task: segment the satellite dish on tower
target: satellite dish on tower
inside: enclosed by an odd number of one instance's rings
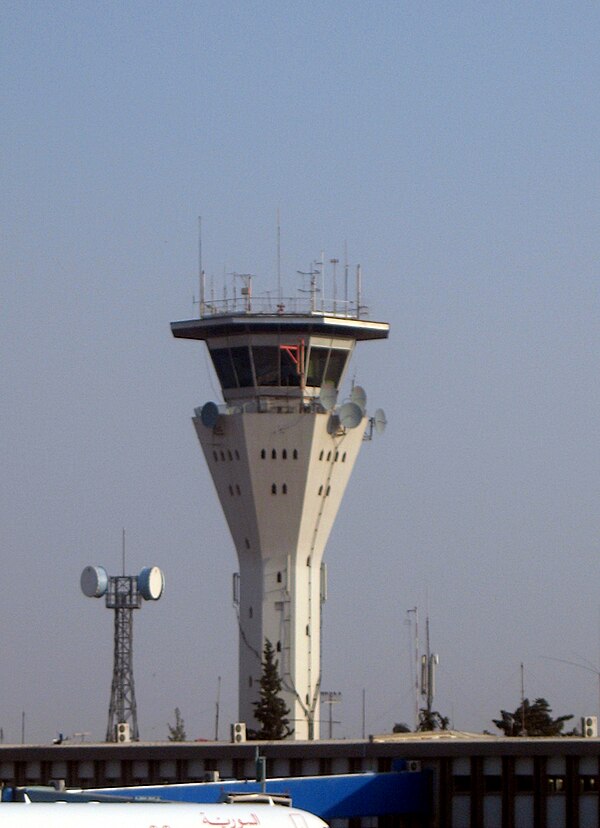
[[[347,429],[352,429],[357,427],[361,423],[363,416],[362,410],[355,402],[348,402],[341,406],[339,413],[340,424]]]
[[[361,410],[364,415],[366,408],[367,398],[365,390],[360,386],[353,386],[350,397],[352,402],[356,404]]]
[[[82,591],[87,597],[93,597],[100,598],[105,594],[108,588],[108,576],[106,570],[100,566],[86,566],[81,574],[80,583]]]
[[[319,400],[323,408],[327,411],[331,411],[334,407],[337,400],[338,393],[334,383],[330,381],[326,381],[321,388],[319,394]]]
[[[207,428],[214,428],[217,422],[219,415],[219,410],[217,404],[213,402],[207,402],[202,408],[200,416],[202,424]]]
[[[145,600],[157,600],[161,597],[164,587],[164,575],[161,569],[156,566],[143,568],[137,578],[139,592]]]
[[[340,429],[340,419],[338,413],[331,412],[327,425],[327,430],[330,435],[334,435],[338,433]]]
[[[377,434],[381,435],[385,430],[387,423],[385,412],[381,409],[376,409],[373,419],[374,427]]]

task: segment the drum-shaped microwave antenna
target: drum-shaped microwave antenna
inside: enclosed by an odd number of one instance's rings
[[[156,566],[143,568],[137,578],[138,584],[138,589],[140,593],[145,600],[157,600],[161,597],[164,587],[164,575],[161,569]]]
[[[93,597],[100,598],[107,592],[108,586],[108,576],[106,570],[100,566],[86,566],[82,572],[80,580],[80,585],[83,593],[88,597]]]
[[[327,411],[331,411],[334,407],[337,400],[337,390],[332,381],[326,381],[321,388],[319,394],[319,400],[323,408]]]
[[[374,427],[377,434],[381,435],[385,430],[387,423],[385,412],[381,409],[376,409],[373,419]]]
[[[352,429],[357,427],[361,422],[363,417],[363,413],[360,407],[355,402],[348,402],[341,406],[339,410],[340,425],[347,429]]]
[[[219,415],[219,410],[217,404],[213,402],[207,402],[202,408],[200,418],[203,425],[207,428],[214,428],[217,422]]]
[[[365,390],[361,386],[356,385],[352,389],[350,397],[352,402],[359,406],[359,407],[364,415],[366,410],[367,398]]]
[[[332,412],[328,420],[327,426],[327,430],[330,435],[334,435],[338,433],[340,429],[340,421],[339,414]]]

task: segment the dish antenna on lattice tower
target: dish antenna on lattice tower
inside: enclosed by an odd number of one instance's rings
[[[105,607],[114,610],[114,660],[107,728],[105,742],[139,741],[139,735],[133,673],[133,610],[141,608],[142,600],[157,601],[164,591],[164,573],[157,567],[144,567],[138,576],[125,575],[123,559],[123,575],[109,576],[103,566],[86,566],[81,574],[80,585],[83,593],[88,597],[99,598],[105,595]]]

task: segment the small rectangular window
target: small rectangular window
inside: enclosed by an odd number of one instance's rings
[[[534,780],[533,775],[525,774],[516,774],[515,777],[515,787],[517,792],[520,793],[532,792],[534,789]]]
[[[496,793],[501,792],[502,788],[502,777],[499,775],[486,775],[483,777],[484,785],[484,793]]]
[[[470,775],[454,775],[452,778],[453,784],[453,788],[455,793],[471,793],[471,785],[472,783]]]
[[[591,775],[582,775],[579,777],[580,789],[581,792],[598,792],[598,777]]]
[[[559,776],[547,776],[547,791],[550,793],[563,793],[565,789],[565,777],[561,775]]]

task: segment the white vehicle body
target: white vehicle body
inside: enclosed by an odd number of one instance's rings
[[[239,804],[121,803],[80,803],[58,802],[54,803],[0,803],[0,828],[327,828],[327,824],[317,816],[296,808],[258,803]]]

